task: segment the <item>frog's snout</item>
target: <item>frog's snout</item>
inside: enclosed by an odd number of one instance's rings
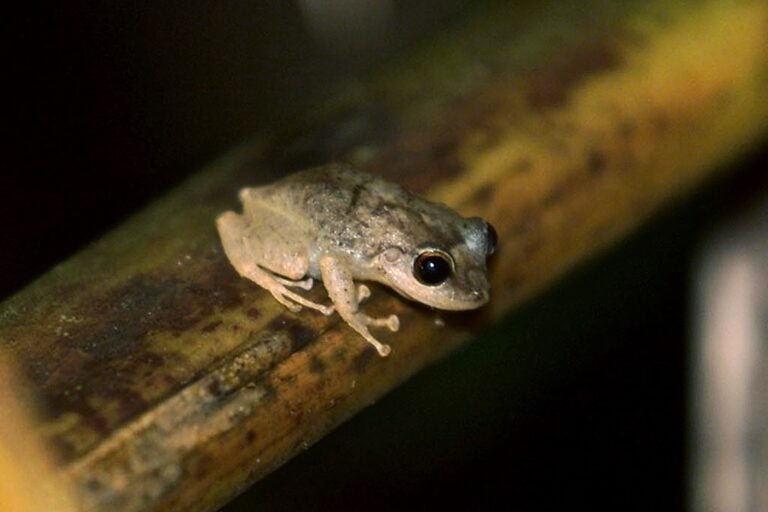
[[[490,297],[489,290],[487,289],[475,290],[472,291],[472,298],[476,303],[478,307],[484,304],[488,301]]]

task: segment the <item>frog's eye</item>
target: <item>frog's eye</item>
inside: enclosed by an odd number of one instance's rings
[[[441,284],[449,277],[452,271],[452,262],[450,256],[440,251],[432,250],[428,250],[418,255],[414,262],[414,275],[418,281],[425,285],[434,286]]]

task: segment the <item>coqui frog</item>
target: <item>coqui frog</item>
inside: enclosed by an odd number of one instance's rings
[[[296,173],[266,186],[242,189],[238,195],[244,207],[242,215],[229,210],[217,217],[217,227],[226,255],[239,274],[269,291],[277,301],[296,313],[302,306],[330,315],[335,311],[384,357],[390,353],[390,347],[373,338],[368,327],[386,327],[393,332],[399,329],[397,315],[381,318],[370,317],[359,310],[360,302],[370,296],[370,288],[355,281],[375,281],[390,287],[406,298],[443,310],[467,310],[480,307],[489,300],[486,260],[496,249],[496,232],[490,224],[478,217],[464,218],[446,206],[419,198],[398,185],[359,171],[346,164],[331,164]],[[315,279],[322,280],[333,305],[325,305],[309,301],[294,289],[311,290]]]

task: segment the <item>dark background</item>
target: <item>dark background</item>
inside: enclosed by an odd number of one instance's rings
[[[766,190],[766,151],[757,151],[736,164],[728,178],[716,180],[612,250],[587,264],[469,347],[416,377],[257,485],[228,507],[228,511],[252,510],[386,509],[442,505],[464,508],[538,509],[549,506],[676,510],[684,504],[686,381],[692,258],[712,229],[751,203]],[[250,134],[275,127],[301,109],[338,81],[363,72],[396,50],[461,15],[467,2],[396,2],[397,34],[378,46],[340,55],[313,42],[294,3],[276,0],[214,2],[197,0],[162,2],[98,2],[32,3],[6,16],[11,38],[8,164],[0,182],[0,298],[9,295]]]
[[[0,184],[0,297],[7,296],[220,154],[254,133],[272,129],[333,89],[335,83],[368,70],[398,48],[441,27],[464,9],[466,0],[442,0],[437,10],[433,0],[395,1],[395,28],[379,42],[363,41],[357,48],[339,40],[339,46],[324,46],[313,39],[295,2],[280,0],[126,2],[73,0],[68,2],[32,2],[16,5],[3,16],[11,48],[6,81],[10,83],[7,152],[9,159]]]

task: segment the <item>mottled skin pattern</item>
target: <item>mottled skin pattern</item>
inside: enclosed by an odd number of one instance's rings
[[[370,280],[386,284],[407,298],[441,309],[455,310],[472,309],[487,303],[490,288],[486,275],[486,257],[494,251],[495,236],[491,227],[480,218],[463,218],[447,207],[418,198],[401,187],[342,164],[333,164],[301,172],[264,187],[241,189],[240,196],[244,209],[243,213],[225,212],[216,221],[226,255],[239,273],[270,291],[276,299],[293,311],[298,311],[302,305],[329,315],[335,310],[384,356],[390,349],[376,340],[368,330],[368,326],[385,326],[395,332],[400,322],[395,315],[385,318],[371,318],[358,311],[359,302],[371,294],[365,285],[355,286],[354,280]],[[426,284],[414,274],[415,260],[424,253],[439,253],[449,264],[450,274],[440,283]],[[326,306],[309,301],[288,288],[311,289],[314,277],[323,281],[334,306]]]

